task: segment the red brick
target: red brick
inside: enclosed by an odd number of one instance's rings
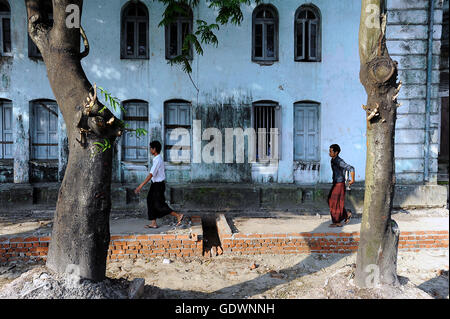
[[[135,240],[136,238],[136,236],[134,235],[126,235],[128,236],[123,236],[120,238],[125,239],[131,239]]]
[[[151,240],[155,240],[158,241],[163,239],[163,235],[151,235],[147,236],[150,237],[147,239]]]
[[[28,237],[24,239],[24,242],[34,242],[39,241],[39,238],[35,237]]]

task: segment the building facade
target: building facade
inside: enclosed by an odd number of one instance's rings
[[[81,23],[90,42],[90,54],[81,62],[89,79],[121,100],[125,111],[116,110],[115,115],[126,121],[132,129],[143,128],[150,134],[139,138],[129,131],[115,144],[114,182],[135,183],[144,179],[152,160],[148,150],[149,140],[162,141],[168,183],[222,182],[257,183],[291,183],[306,185],[331,182],[329,146],[337,142],[342,148],[341,157],[356,168],[356,181],[364,181],[366,152],[366,115],[361,106],[367,98],[359,79],[358,33],[360,21],[361,1],[357,0],[270,0],[259,6],[243,7],[244,19],[240,26],[231,25],[221,26],[217,32],[218,46],[204,46],[204,55],[199,55],[192,50],[192,75],[185,73],[180,65],[170,65],[170,59],[179,54],[184,36],[191,30],[195,30],[198,19],[213,23],[217,14],[203,3],[167,27],[158,27],[165,7],[157,1],[96,0],[85,1]],[[40,54],[28,38],[25,3],[21,0],[0,0],[0,149],[0,183],[32,183],[61,181],[64,174],[68,152],[65,123],[54,99]],[[437,183],[438,158],[441,142],[441,123],[440,64],[443,12],[445,1],[435,0],[432,9],[428,0],[388,0],[387,46],[390,54],[399,64],[399,78],[403,84],[398,100],[402,105],[398,110],[395,141],[396,183],[413,184]],[[227,133],[232,129],[278,130],[274,135],[268,134],[267,143],[256,151],[256,161],[248,163],[249,142],[244,142],[244,163],[238,150],[226,152]],[[183,162],[173,161],[171,152],[177,145]],[[271,156],[278,155],[278,161],[262,161],[262,151]],[[181,128],[183,133],[176,140],[171,133]]]

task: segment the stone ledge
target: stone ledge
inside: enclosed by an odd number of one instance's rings
[[[300,211],[305,210],[318,211],[327,210],[327,196],[332,184],[303,185],[287,184],[189,184],[168,185],[166,189],[166,198],[174,209],[181,211],[209,212],[265,210],[277,210]],[[57,195],[60,183],[32,184],[0,184],[0,211],[8,212],[12,209],[30,209],[37,208],[43,205],[52,208],[56,206]],[[448,185],[397,184],[394,199],[394,208],[424,208],[447,207],[448,199]],[[146,203],[147,189],[139,195],[134,194],[135,185],[112,184],[111,195],[113,211],[146,211]],[[364,199],[364,185],[358,182],[347,195],[347,206],[354,211],[362,210]]]

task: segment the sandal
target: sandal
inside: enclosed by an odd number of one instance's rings
[[[184,216],[182,213],[181,216],[177,221],[177,222],[176,226],[180,226],[182,221],[183,221],[184,217]]]
[[[352,214],[350,210],[348,210],[347,213],[347,217],[344,222],[346,224],[348,224],[349,223],[352,216]]]
[[[339,223],[333,224],[335,223],[331,224],[330,223],[329,227],[341,227],[343,226]]]
[[[145,228],[154,229],[159,228],[159,226],[155,225],[146,225],[144,226]]]

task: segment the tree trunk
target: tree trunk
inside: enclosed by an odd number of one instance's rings
[[[112,150],[99,151],[95,141],[104,144],[106,139],[112,144],[117,136],[122,135],[122,126],[109,110],[99,112],[104,107],[96,98],[96,88],[90,84],[81,66],[81,60],[89,50],[80,53],[80,28],[67,28],[66,23],[66,9],[69,4],[76,4],[82,12],[83,0],[53,0],[53,14],[54,22],[52,27],[48,24],[47,13],[44,9],[42,0],[25,0],[27,8],[29,34],[41,52],[46,66],[51,87],[66,124],[69,147],[69,156],[65,175],[58,196],[51,241],[46,264],[48,268],[63,274],[69,267],[79,267],[79,276],[99,282],[105,278],[107,252],[110,238],[109,227],[109,217],[111,205],[110,195],[112,167]]]
[[[359,287],[370,287],[378,283],[385,284],[398,284],[396,270],[399,230],[395,221],[391,219],[395,182],[394,145],[395,127],[397,108],[397,97],[401,84],[396,82],[397,78],[397,63],[390,58],[385,43],[386,14],[383,0],[362,0],[362,6],[359,39],[361,70],[360,68],[360,80],[364,87],[368,96],[367,103],[363,108],[367,113],[367,150],[365,180],[365,191],[363,215],[360,234],[360,240],[357,255],[355,282]]]

